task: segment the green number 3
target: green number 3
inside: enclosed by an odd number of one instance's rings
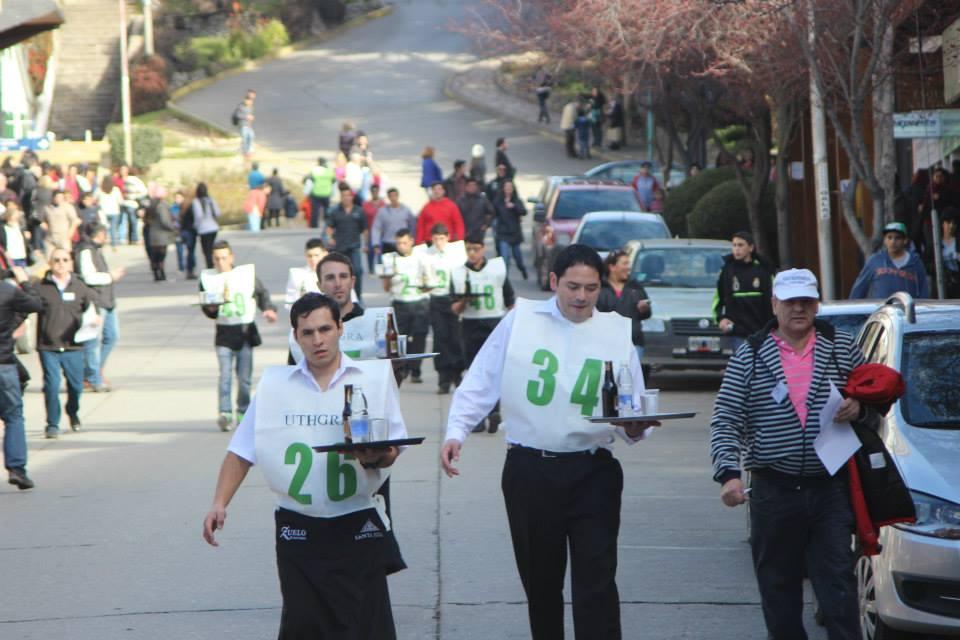
[[[542,367],[538,374],[539,380],[529,380],[527,386],[527,400],[537,406],[546,406],[552,401],[556,387],[556,375],[559,370],[559,359],[551,352],[544,349],[539,349],[533,354],[532,363]],[[581,415],[590,417],[599,401],[599,391],[602,375],[602,361],[595,359],[586,359],[584,362],[570,395],[569,403],[581,406]]]

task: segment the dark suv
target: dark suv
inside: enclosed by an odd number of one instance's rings
[[[623,211],[642,212],[641,204],[633,188],[617,181],[586,179],[568,179],[557,185],[542,208],[536,208],[534,213],[533,254],[538,283],[544,290],[549,289],[549,276],[556,254],[571,241],[581,219],[586,213],[597,211]]]

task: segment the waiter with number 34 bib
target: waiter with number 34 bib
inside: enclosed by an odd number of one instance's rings
[[[355,361],[339,351],[339,340],[343,330],[339,307],[333,299],[320,293],[307,293],[291,307],[291,323],[305,356],[299,365],[267,367],[249,409],[234,434],[219,473],[213,504],[202,525],[206,542],[216,547],[215,530],[223,528],[227,507],[252,465],[259,465],[269,488],[276,493],[278,506],[275,513],[277,563],[283,602],[279,640],[312,640],[320,637],[347,640],[390,640],[396,637],[386,576],[405,568],[378,490],[399,453],[399,449],[363,449],[349,456],[337,452],[317,453],[312,447],[343,442],[345,384],[353,387],[354,397],[364,396],[370,420],[385,419],[388,439],[406,438],[406,427],[400,411],[398,390],[388,361]]]
[[[633,423],[627,427],[591,423],[583,418],[601,414],[600,393],[604,361],[626,361],[635,381],[634,404],[638,405],[643,388],[640,361],[632,344],[630,320],[614,313],[600,313],[595,308],[601,285],[602,262],[596,251],[582,244],[569,245],[557,256],[549,282],[556,295],[547,301],[518,300],[515,308],[504,317],[482,347],[452,401],[441,458],[444,471],[452,478],[460,472],[453,464],[459,460],[461,446],[472,427],[482,420],[499,400],[508,447],[502,477],[502,486],[517,566],[527,597],[532,640],[553,640],[564,637],[563,590],[569,545],[575,638],[621,639],[619,597],[615,580],[623,473],[610,448],[617,436],[630,443],[643,439],[655,423]]]

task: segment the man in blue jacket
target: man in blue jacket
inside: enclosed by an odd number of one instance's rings
[[[916,298],[930,298],[929,287],[925,270],[919,255],[906,249],[907,239],[907,232],[905,224],[900,222],[890,222],[884,228],[884,249],[877,252],[869,258],[855,281],[850,295],[851,299],[877,298],[884,299],[897,292],[905,292]]]

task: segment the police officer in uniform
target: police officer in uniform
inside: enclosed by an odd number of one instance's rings
[[[430,322],[433,333],[433,348],[438,354],[434,360],[434,366],[438,375],[438,394],[443,395],[450,393],[451,385],[458,384],[465,368],[464,363],[463,346],[458,317],[451,308],[450,287],[450,274],[455,267],[462,264],[465,254],[462,242],[449,243],[449,231],[444,224],[435,224],[431,230],[431,245],[423,251],[422,257],[425,263],[428,285],[434,285],[429,289],[430,301]]]
[[[386,361],[355,361],[339,351],[339,339],[343,329],[337,304],[328,296],[311,292],[296,302],[291,310],[291,322],[306,358],[297,366],[273,366],[264,371],[254,401],[233,437],[221,467],[213,504],[203,523],[204,539],[216,547],[215,530],[223,528],[229,503],[252,465],[259,465],[269,488],[277,494],[276,527],[277,563],[283,601],[279,640],[338,638],[353,640],[387,640],[396,638],[386,576],[405,568],[381,499],[375,494],[399,454],[398,448],[361,450],[348,456],[336,452],[316,453],[311,447],[343,442],[344,385],[361,386],[370,417],[386,419],[388,439],[405,438],[406,428],[400,411],[399,394]]]
[[[233,370],[237,371],[238,391],[236,401],[236,423],[240,422],[249,405],[253,363],[253,348],[263,344],[255,323],[256,310],[260,309],[264,318],[272,323],[277,320],[276,309],[271,301],[269,292],[255,274],[254,264],[241,265],[234,268],[234,255],[231,247],[227,241],[217,241],[212,248],[212,255],[215,268],[202,271],[199,283],[200,290],[222,295],[222,302],[217,304],[205,304],[200,307],[206,316],[216,321],[215,343],[219,367],[219,413],[217,424],[222,431],[229,431],[234,423],[234,415],[231,409],[231,393]]]
[[[631,443],[644,437],[651,423],[624,427],[589,423],[583,417],[601,414],[602,361],[629,358],[636,404],[643,389],[640,361],[632,345],[630,320],[617,314],[596,312],[595,304],[600,291],[603,263],[594,249],[575,243],[559,253],[549,280],[556,295],[545,301],[520,300],[489,336],[453,397],[440,461],[449,477],[460,474],[455,465],[468,432],[500,401],[509,445],[501,481],[518,571],[527,596],[532,640],[554,640],[564,636],[563,589],[568,547],[570,552],[574,626],[577,639],[621,639],[619,600],[615,579],[623,474],[610,449],[617,436]]]
[[[396,253],[384,255],[384,265],[392,265],[392,274],[382,278],[384,292],[391,292],[391,302],[395,315],[398,333],[407,336],[407,354],[418,354],[424,352],[426,337],[429,330],[429,296],[422,286],[425,274],[424,263],[420,256],[413,253],[414,239],[409,229],[401,229],[395,235]],[[399,370],[401,379],[409,375],[412,383],[422,383],[421,370],[422,360],[415,360],[405,363]]]
[[[506,313],[515,303],[515,293],[507,277],[506,265],[500,256],[489,260],[485,257],[484,231],[479,230],[469,233],[466,240],[467,261],[453,270],[451,285],[454,301],[452,305],[453,312],[462,315],[462,328],[467,368],[469,368],[486,340]],[[496,433],[501,421],[498,403],[486,418],[478,423],[471,432],[477,433],[486,430],[490,433]],[[469,297],[467,290],[469,282]]]

